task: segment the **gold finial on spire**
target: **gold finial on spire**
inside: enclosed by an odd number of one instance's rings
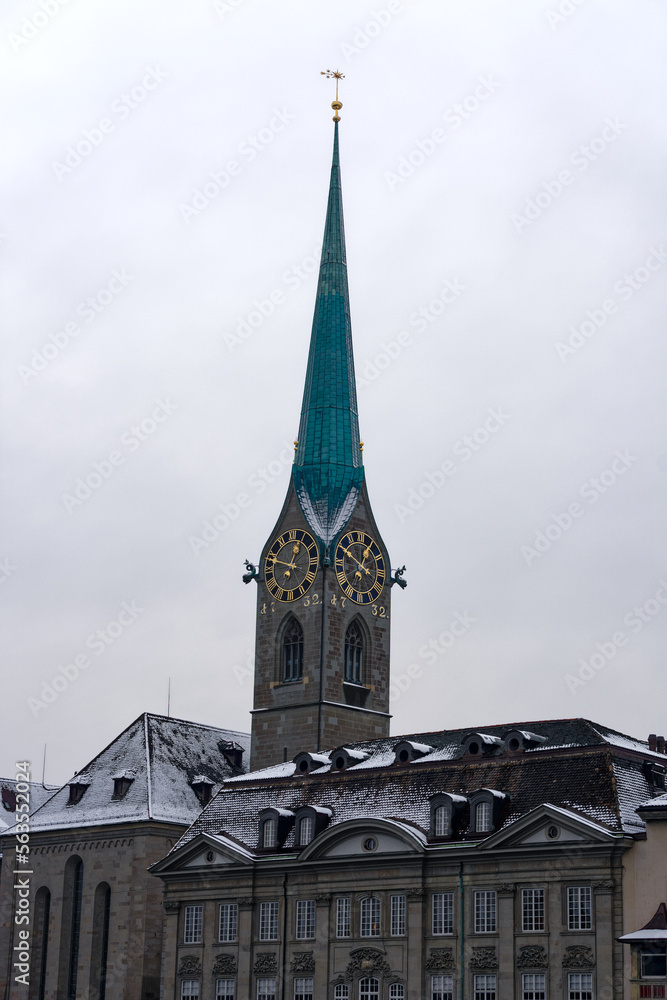
[[[324,75],[328,78],[332,78],[336,80],[336,90],[335,101],[330,105],[335,112],[333,119],[334,122],[340,122],[340,117],[338,113],[342,107],[342,103],[338,99],[338,81],[346,76],[337,70],[335,71],[328,70],[326,71],[321,71],[321,75]]]

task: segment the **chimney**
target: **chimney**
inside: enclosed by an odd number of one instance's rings
[[[649,750],[656,753],[657,747],[657,738],[656,734],[649,734],[648,740]]]
[[[665,740],[664,736],[657,736],[656,742],[657,746],[656,748],[658,753],[665,754]]]

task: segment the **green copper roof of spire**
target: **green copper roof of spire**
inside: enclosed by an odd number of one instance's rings
[[[293,477],[300,504],[307,521],[319,537],[328,544],[343,527],[354,510],[363,478],[362,455],[360,445],[349,302],[338,145],[338,121],[335,125],[332,168],[317,292]]]

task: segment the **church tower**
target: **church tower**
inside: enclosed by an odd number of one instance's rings
[[[336,99],[332,167],[319,276],[298,437],[290,483],[282,511],[261,555],[259,566],[244,579],[256,578],[258,588],[251,758],[252,770],[289,760],[302,750],[316,751],[389,735],[389,645],[391,572],[388,553],[376,526],[367,493],[359,432],[348,289],[338,145],[339,103]]]

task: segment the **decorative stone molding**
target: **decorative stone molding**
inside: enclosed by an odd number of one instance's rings
[[[548,965],[548,959],[544,946],[529,945],[520,947],[520,952],[516,962],[517,968],[522,969],[527,969],[546,968]]]
[[[315,964],[313,952],[295,952],[290,965],[290,972],[294,974],[312,974],[315,970]]]
[[[219,954],[215,960],[212,971],[213,975],[229,976],[233,976],[237,974],[237,963],[234,956],[227,954]]]
[[[417,886],[416,888],[412,888],[407,891],[407,896],[412,900],[418,901],[426,896],[426,890]]]
[[[450,946],[443,948],[431,948],[424,967],[428,971],[435,971],[443,969],[451,970],[455,968],[453,954],[453,950]]]
[[[516,890],[516,885],[513,883],[504,883],[497,886],[497,891],[499,896],[513,896]]]
[[[164,904],[164,910],[168,913],[176,913],[180,910],[181,902],[178,900],[165,900],[163,906]]]
[[[178,976],[200,976],[202,971],[200,959],[196,956],[190,955],[182,956],[178,972]]]
[[[278,971],[278,964],[276,955],[273,953],[261,953],[256,956],[253,968],[253,972],[257,975],[276,975]]]
[[[254,899],[251,895],[250,897],[240,897],[237,901],[240,908],[252,908],[254,903]]]
[[[615,886],[615,882],[611,878],[606,880],[600,880],[593,883],[593,887],[596,891],[613,890]]]
[[[350,961],[345,972],[352,977],[356,972],[371,973],[378,975],[385,975],[392,972],[384,954],[376,949],[367,947],[365,948],[360,948],[350,952]]]
[[[595,961],[592,952],[592,948],[588,946],[578,945],[573,945],[566,948],[562,963],[564,968],[571,969],[589,969],[595,967]]]
[[[331,893],[320,893],[315,896],[317,906],[322,906],[329,905],[331,901],[332,895]]]
[[[498,969],[498,961],[495,947],[473,947],[470,962],[470,968],[474,970],[481,971]]]

